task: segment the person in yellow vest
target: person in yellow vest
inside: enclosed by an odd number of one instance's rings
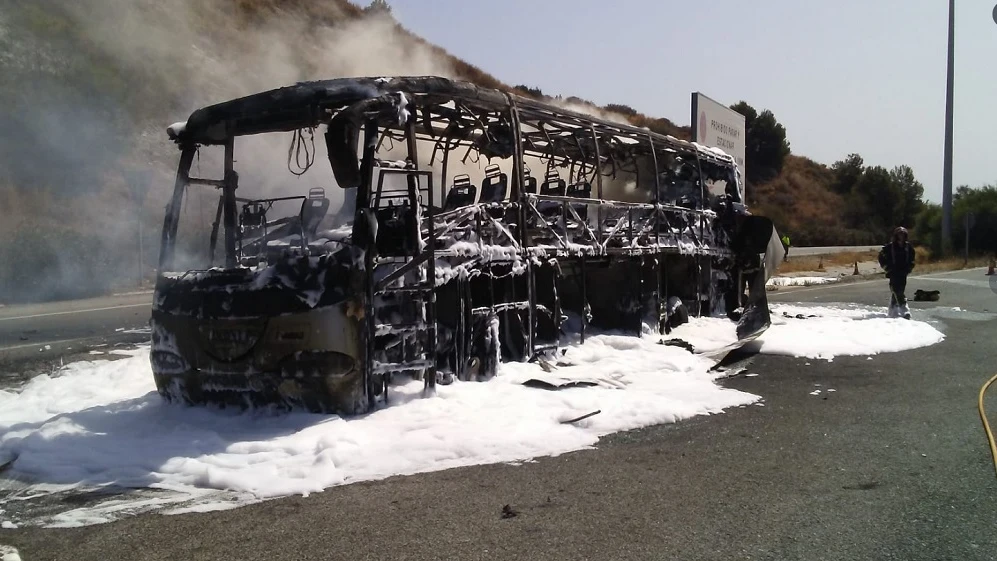
[[[781,239],[781,241],[784,246],[785,253],[784,254],[784,262],[788,260],[788,254],[790,246],[790,239],[788,234],[784,233]]]

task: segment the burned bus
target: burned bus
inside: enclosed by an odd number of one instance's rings
[[[196,404],[272,405],[345,415],[361,414],[388,402],[392,377],[415,376],[430,392],[439,383],[490,379],[502,361],[522,361],[555,354],[594,329],[631,332],[636,336],[668,332],[690,316],[725,316],[735,323],[741,341],[755,337],[770,325],[764,285],[774,268],[779,241],[770,221],[746,210],[736,164],[725,152],[625,124],[570,111],[553,104],[439,77],[339,78],[298,84],[205,107],[167,129],[180,151],[174,191],[166,210],[152,317],[151,365],[159,393],[168,400]],[[305,156],[301,170],[320,169],[324,185],[268,197],[253,192],[237,167],[239,149],[251,136],[278,135],[289,143],[288,170],[317,132],[328,162]],[[203,241],[212,262],[198,269],[177,265],[177,242],[181,211],[193,188],[217,192],[212,229]],[[217,177],[194,176],[192,165],[202,152],[216,151],[223,165]]]

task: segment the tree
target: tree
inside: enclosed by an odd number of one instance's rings
[[[897,209],[901,207],[902,195],[899,185],[895,184],[889,171],[881,166],[866,168],[847,199],[848,205],[848,217],[853,227],[861,228],[871,232],[884,232],[890,230],[895,225],[897,218]]]
[[[746,167],[749,181],[765,181],[776,177],[781,171],[786,157],[791,153],[784,126],[780,124],[770,110],[765,110],[759,114],[754,108],[744,101],[740,101],[730,108],[745,116],[745,127],[746,131],[745,150]]]
[[[939,252],[941,248],[941,230],[942,208],[939,204],[924,204],[921,210],[915,218],[914,227],[911,233],[911,241],[916,244],[928,246],[934,252]]]
[[[603,108],[608,111],[617,113],[628,116],[634,116],[638,114],[638,112],[630,106],[622,104],[608,104]]]
[[[513,89],[518,92],[526,96],[541,99],[545,96],[544,95],[541,89],[537,87],[532,87],[524,85],[516,85]]]
[[[729,107],[733,110],[743,115],[745,118],[746,128],[749,123],[753,123],[758,116],[757,112],[754,108],[744,101],[741,101]]]
[[[987,185],[979,188],[971,188],[967,186],[960,186],[953,195],[953,239],[955,247],[962,247],[965,237],[965,217],[970,212],[974,217],[974,223],[970,230],[970,251],[992,255],[997,254],[997,186]]]
[[[864,160],[859,154],[853,153],[848,155],[845,159],[834,163],[831,168],[835,176],[832,185],[832,189],[839,194],[845,194],[850,193],[863,174],[864,168]]]
[[[392,16],[392,9],[386,0],[373,0],[370,5],[369,5],[364,9],[367,14],[384,15]]]
[[[767,170],[774,176],[781,172],[785,159],[790,153],[790,146],[786,138],[786,130],[776,119],[771,111],[765,109],[754,122],[752,127],[747,133],[747,146],[753,149],[756,167],[761,166],[763,170]]]
[[[900,201],[895,213],[897,225],[912,227],[918,215],[924,206],[922,198],[924,190],[923,185],[917,181],[911,168],[905,164],[894,168],[890,173],[891,179],[900,194]]]

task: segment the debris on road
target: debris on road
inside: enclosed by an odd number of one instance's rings
[[[563,424],[571,424],[591,417],[597,414],[601,413],[601,410],[597,410],[578,417],[562,421],[560,422]]]
[[[917,289],[914,294],[914,301],[938,301],[940,298],[940,290],[927,290]]]

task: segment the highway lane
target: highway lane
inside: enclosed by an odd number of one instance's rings
[[[947,340],[932,347],[872,357],[839,357],[829,362],[774,356],[756,356],[749,368],[758,377],[734,377],[724,384],[762,396],[765,404],[606,437],[596,448],[519,465],[479,466],[338,487],[308,496],[271,501],[231,511],[170,516],[144,515],[110,524],[73,529],[19,529],[0,532],[0,542],[18,547],[24,559],[310,559],[608,559],[997,560],[997,487],[975,405],[978,388],[997,368],[997,299],[981,269],[914,277],[908,286],[941,290],[939,303],[913,303],[915,317],[939,321]],[[773,302],[857,303],[885,307],[885,280],[787,289],[769,293]],[[809,395],[817,383],[837,392]],[[503,518],[503,505],[510,505],[516,517]]]
[[[99,344],[137,340],[134,333],[123,333],[146,327],[150,314],[152,294],[147,292],[80,300],[38,304],[0,307],[0,362],[31,358],[43,358],[56,359],[89,344]],[[870,246],[851,247],[791,248],[791,254],[802,255],[848,251],[860,251],[876,247]]]
[[[143,340],[134,331],[146,328],[150,313],[152,295],[148,292],[143,292],[81,300],[0,307],[0,372],[5,364],[10,365],[20,360],[56,360],[70,356],[81,349],[94,345]],[[791,255],[797,256],[877,249],[872,246],[791,248]]]
[[[148,321],[150,316],[152,293],[145,292],[80,300],[0,307],[0,382],[6,377],[21,375],[21,370],[33,372],[47,364],[71,359],[93,348],[121,343],[133,343],[148,340]]]

